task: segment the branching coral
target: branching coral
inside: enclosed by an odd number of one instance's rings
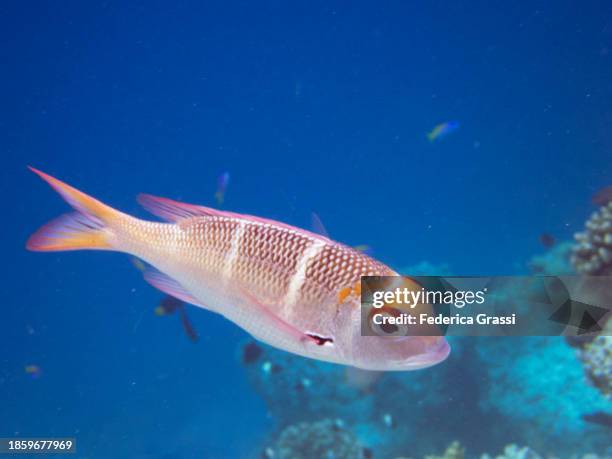
[[[576,234],[575,238],[577,242],[573,249],[571,257],[571,261],[576,270],[581,274],[600,275],[612,274],[612,201],[603,206],[590,217],[586,222],[584,231]]]
[[[574,235],[577,242],[573,249],[571,257],[571,262],[579,273],[590,275],[612,275],[612,201],[606,203],[588,219],[585,225],[585,231]],[[582,346],[578,352],[588,378],[601,392],[606,398],[612,398],[612,337],[602,335],[610,335],[609,331],[592,340],[581,342]],[[610,301],[608,290],[604,291],[608,296],[604,297],[602,302],[606,303]],[[609,319],[607,327],[611,327],[612,321]]]
[[[598,336],[592,341],[584,346],[579,352],[580,358],[583,363],[586,373],[593,385],[599,389],[605,397],[612,400],[612,336]]]

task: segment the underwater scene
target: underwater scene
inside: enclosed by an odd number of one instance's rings
[[[7,1],[0,5],[2,195],[4,201],[0,336],[0,457],[71,457],[89,459],[478,459],[612,458],[612,69],[612,3],[604,1],[307,1]],[[364,315],[378,307],[365,300],[364,282],[370,277],[403,281],[410,292],[423,291],[420,275],[445,285],[450,276],[525,279],[598,279],[600,287],[580,285],[588,300],[563,302],[587,310],[571,333],[508,332],[496,321],[486,333],[407,333],[388,321],[372,336],[364,332]],[[514,296],[529,289],[518,283],[504,297],[519,321],[527,308]],[[415,306],[394,309],[383,294],[382,310],[397,318]],[[556,313],[545,320],[570,323]]]

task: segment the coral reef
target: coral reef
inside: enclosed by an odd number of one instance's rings
[[[593,340],[585,344],[579,351],[579,357],[583,364],[587,376],[594,386],[600,390],[603,395],[609,399],[612,399],[612,336],[598,336]]]
[[[598,335],[582,335],[574,337],[571,336],[565,337],[569,344],[577,349],[577,354],[583,366],[586,375],[591,384],[600,391],[603,396],[612,401],[612,319],[609,315],[602,330]],[[610,298],[606,294],[603,301],[610,305]]]
[[[607,409],[609,404],[595,389],[589,386],[575,352],[561,337],[526,337],[519,340],[492,338],[486,340],[486,345],[479,347],[479,353],[489,381],[487,392],[480,401],[481,410],[497,412],[510,425],[531,425],[522,434],[522,440],[538,448],[543,447],[538,432],[547,432],[547,441],[554,439],[558,444],[562,444],[567,436],[583,431],[586,427],[582,418],[584,414]]]
[[[526,446],[522,447],[515,444],[510,444],[506,446],[501,454],[494,456],[486,453],[481,455],[479,459],[556,459],[556,456],[543,456],[539,454],[531,448]],[[426,455],[423,459],[464,459],[465,455],[465,450],[458,441],[451,442],[451,444],[442,455]],[[574,459],[608,459],[608,456],[599,456],[595,454],[586,454],[581,456],[575,456]],[[402,456],[401,457],[397,457],[394,459],[411,459],[408,457]]]
[[[542,456],[529,447],[521,447],[515,444],[510,444],[505,447],[502,454],[494,456],[487,454],[482,454],[479,459],[544,459],[545,457],[548,459],[556,459],[555,456]],[[595,454],[583,454],[585,455],[575,457],[575,459],[606,459],[608,456],[599,456]]]
[[[423,459],[464,459],[465,455],[465,450],[458,441],[454,441],[447,447],[445,451],[441,456],[437,455],[426,455]]]
[[[572,251],[571,258],[571,262],[579,274],[601,275],[612,274],[612,200],[592,214],[585,224],[585,231],[575,234],[576,244]]]
[[[557,244],[549,250],[542,254],[535,255],[528,261],[527,265],[531,273],[542,275],[565,275],[576,274],[570,262],[573,245],[572,241],[566,241]]]
[[[481,455],[480,459],[543,459],[540,455],[528,447],[520,447],[515,444],[510,444],[505,447],[502,454],[493,457],[489,454],[485,454]]]
[[[359,445],[357,438],[353,432],[345,427],[344,421],[337,419],[325,419],[317,422],[304,422],[288,426],[281,432],[274,446],[265,449],[265,456],[277,459],[362,459],[368,456],[368,450]]]
[[[589,385],[576,351],[560,337],[524,337],[520,339],[509,339],[492,338],[483,340],[479,349],[480,358],[488,384],[479,401],[479,411],[497,420],[490,428],[498,429],[495,434],[500,439],[504,433],[532,448],[567,457],[589,451],[601,451],[610,446],[608,429],[586,421],[586,417],[593,413],[609,411],[610,404],[597,389]]]

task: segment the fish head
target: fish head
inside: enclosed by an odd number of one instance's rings
[[[362,317],[361,308],[354,306],[350,308],[346,308],[338,314],[336,325],[336,344],[350,365],[366,370],[385,371],[410,371],[429,367],[444,361],[450,353],[450,347],[444,336],[394,336],[383,333],[365,333],[362,327]]]

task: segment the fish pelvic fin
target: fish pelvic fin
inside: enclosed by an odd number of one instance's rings
[[[29,238],[26,244],[27,249],[34,251],[63,251],[88,249],[101,250],[113,250],[113,232],[111,228],[114,223],[127,216],[80,191],[49,175],[34,168],[28,167],[45,181],[67,201],[76,211],[59,217],[44,225]]]

